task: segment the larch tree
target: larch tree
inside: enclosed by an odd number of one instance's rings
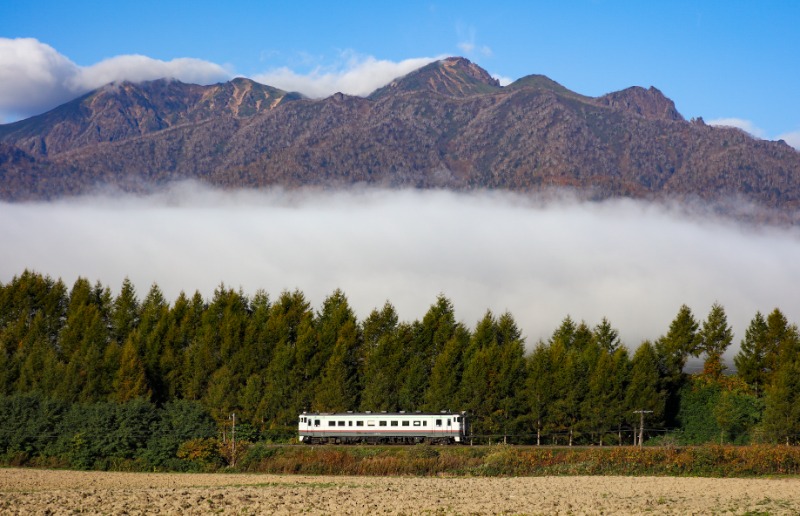
[[[745,336],[741,343],[740,350],[734,358],[734,363],[740,378],[753,388],[756,394],[762,394],[768,378],[767,357],[767,334],[768,330],[767,323],[762,314],[757,311],[745,332]]]
[[[461,381],[465,366],[464,361],[465,353],[470,341],[469,331],[460,326],[435,359],[431,374],[430,382],[425,394],[425,401],[423,409],[432,412],[449,409],[454,410],[459,410]]]
[[[676,424],[676,420],[680,405],[680,390],[686,384],[688,376],[684,371],[689,357],[699,355],[700,351],[699,325],[688,306],[683,304],[670,325],[667,333],[658,339],[655,343],[655,347],[658,358],[658,369],[661,381],[661,389],[665,394],[665,419],[668,425]]]
[[[360,405],[360,410],[381,411],[393,411],[398,410],[398,403],[397,396],[399,377],[397,371],[403,369],[405,353],[398,338],[398,315],[392,304],[387,301],[380,310],[374,309],[362,323],[362,328],[364,355],[364,361],[361,372],[362,386]]]
[[[664,401],[663,393],[659,390],[658,361],[654,346],[649,341],[645,341],[637,349],[631,361],[630,372],[630,378],[626,394],[626,402],[629,420],[633,425],[638,426],[642,418],[639,411],[649,411],[652,412],[643,418],[651,423],[660,421],[663,415]]]
[[[703,371],[706,376],[713,379],[719,379],[726,368],[722,361],[722,356],[727,349],[732,344],[733,336],[732,329],[728,324],[726,315],[723,307],[718,303],[714,303],[707,318],[703,323],[702,327],[699,333],[700,343],[700,348],[705,355],[704,367]]]
[[[134,286],[127,276],[123,281],[121,289],[114,301],[111,316],[111,339],[116,342],[121,346],[127,341],[128,337],[138,325],[140,316],[139,309],[140,309]]]
[[[800,336],[796,326],[789,326],[789,332],[782,345],[777,368],[772,376],[766,392],[763,422],[768,435],[776,442],[782,442],[788,444],[800,440]]]
[[[593,336],[596,343],[609,354],[613,354],[621,345],[618,330],[612,327],[610,323],[606,317],[603,317],[600,324],[596,325],[593,331]]]
[[[113,390],[110,397],[114,401],[118,403],[124,403],[140,397],[149,398],[150,394],[146,378],[144,367],[132,338],[130,336],[122,347],[119,362],[119,368],[116,372],[113,383]]]
[[[527,371],[526,376],[525,391],[527,403],[529,423],[535,431],[537,445],[541,445],[542,435],[549,415],[548,410],[553,399],[557,394],[554,390],[552,377],[554,366],[551,362],[548,345],[540,341],[526,360]]]

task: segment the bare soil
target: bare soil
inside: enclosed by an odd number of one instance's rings
[[[756,479],[723,479],[655,477],[570,477],[462,478],[289,476],[250,474],[162,474],[85,472],[21,469],[0,469],[0,514],[208,514],[376,514],[679,514],[800,514],[800,478]]]

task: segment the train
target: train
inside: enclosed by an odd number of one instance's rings
[[[436,413],[410,412],[367,412],[357,413],[352,412],[340,413],[301,413],[298,418],[298,434],[300,443],[311,444],[451,444],[465,443],[469,437],[469,424],[466,412],[454,413],[447,411]]]

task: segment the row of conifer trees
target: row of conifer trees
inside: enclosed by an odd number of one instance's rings
[[[359,322],[342,291],[336,290],[315,311],[301,291],[284,292],[274,299],[261,290],[251,297],[221,284],[210,299],[182,294],[170,304],[156,284],[141,299],[127,278],[115,296],[107,286],[80,278],[71,286],[28,270],[0,286],[0,398],[32,394],[68,407],[146,402],[160,410],[172,403],[195,403],[223,429],[234,415],[254,439],[275,432],[290,432],[300,411],[414,411],[467,410],[471,415],[476,435],[545,444],[604,444],[632,442],[644,410],[647,436],[689,442],[796,442],[800,436],[800,336],[779,310],[752,318],[735,360],[736,375],[727,369],[721,356],[734,340],[723,306],[715,303],[704,320],[698,320],[687,306],[682,306],[661,337],[630,349],[620,342],[618,331],[605,318],[594,326],[566,317],[549,338],[527,347],[512,314],[487,313],[471,329],[458,321],[453,305],[444,295],[437,298],[420,321],[402,322],[389,301]],[[703,373],[688,375],[684,368],[692,355],[704,359]]]

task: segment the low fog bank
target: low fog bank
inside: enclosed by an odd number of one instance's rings
[[[48,203],[0,204],[0,281],[7,282],[27,268],[62,279],[70,286],[78,276],[100,281],[116,294],[125,276],[133,281],[141,299],[155,281],[171,301],[181,292],[198,290],[208,299],[220,282],[251,295],[262,288],[274,299],[284,290],[301,289],[316,309],[335,288],[342,288],[361,320],[389,299],[405,321],[421,318],[441,292],[453,302],[458,316],[471,329],[488,308],[497,314],[510,310],[524,332],[529,346],[550,335],[567,313],[594,326],[606,315],[630,348],[665,333],[682,303],[689,305],[698,319],[704,319],[715,300],[724,306],[735,333],[736,348],[756,310],[767,312],[778,306],[792,322],[800,322],[800,234],[795,229],[740,227],[729,221],[693,217],[690,210],[626,200],[587,204],[568,199],[546,201],[507,193],[458,194],[441,191],[401,191],[367,190],[343,193],[263,191],[221,192],[183,183],[154,196],[99,196]]]

